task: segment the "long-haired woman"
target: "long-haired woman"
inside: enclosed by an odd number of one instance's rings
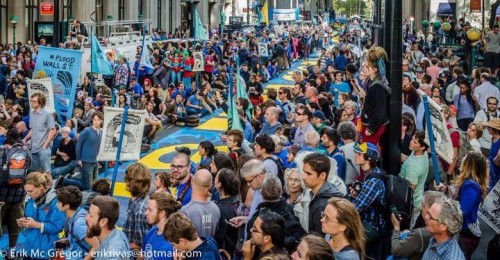
[[[322,213],[322,231],[331,236],[329,243],[333,250],[335,259],[348,259],[353,260],[362,258],[365,252],[365,243],[363,227],[360,216],[358,212],[352,203],[345,199],[333,197],[327,201],[327,205]]]
[[[326,240],[323,238],[313,234],[310,234],[303,237],[295,252],[291,256],[291,260],[301,260],[305,259],[310,260],[334,259],[334,255],[332,249]]]
[[[467,131],[468,126],[474,120],[476,107],[478,107],[477,102],[473,96],[471,91],[471,87],[468,81],[464,80],[458,80],[457,85],[461,91],[453,97],[453,103],[457,111],[456,115],[458,127],[463,131]]]

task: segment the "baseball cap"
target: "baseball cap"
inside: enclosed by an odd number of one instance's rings
[[[379,159],[379,152],[377,148],[374,144],[368,142],[365,142],[361,143],[356,143],[353,148],[355,153],[366,154],[371,160],[376,161]]]
[[[312,118],[318,118],[322,120],[323,122],[326,119],[324,113],[321,111],[316,111],[312,114]]]
[[[175,147],[175,150],[179,153],[183,153],[189,156],[190,154],[191,156],[191,151],[188,147],[182,146],[178,147]]]

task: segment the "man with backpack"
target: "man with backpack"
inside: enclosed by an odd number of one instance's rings
[[[271,154],[275,151],[275,144],[271,137],[267,134],[263,134],[255,137],[255,142],[252,147],[254,156],[259,160],[263,161],[266,173],[271,174],[277,175],[283,181],[283,167],[280,159]]]
[[[9,236],[9,252],[14,252],[16,245],[18,236],[20,229],[15,220],[23,217],[24,208],[24,204],[26,193],[22,184],[22,183],[15,185],[10,185],[8,179],[9,179],[9,175],[8,171],[2,170],[0,178],[0,204],[4,203],[3,207],[0,207],[0,213],[1,225],[5,225],[7,228]],[[8,130],[5,138],[4,145],[0,146],[0,158],[4,166],[7,162],[7,154],[11,151],[12,146],[21,142],[19,134],[15,128]]]
[[[355,144],[354,148],[355,156],[355,164],[359,165],[364,173],[364,177],[359,189],[356,189],[356,185],[351,186],[349,192],[355,207],[360,213],[363,226],[365,231],[367,255],[376,259],[382,259],[383,238],[387,230],[388,225],[387,218],[384,208],[387,207],[386,192],[386,187],[384,181],[384,173],[378,168],[376,164],[379,159],[379,152],[377,148],[374,144],[367,142],[359,144]]]
[[[96,237],[90,238],[86,236],[87,232],[87,226],[85,220],[86,215],[88,214],[88,210],[84,207],[80,207],[82,200],[82,192],[75,186],[66,186],[56,190],[56,192],[58,203],[58,211],[64,212],[66,217],[65,238],[55,242],[58,243],[66,243],[69,245],[66,249],[68,255],[75,256],[75,258],[83,258],[89,251],[92,248],[96,249],[100,243]]]

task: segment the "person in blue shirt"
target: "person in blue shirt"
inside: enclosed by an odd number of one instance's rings
[[[176,100],[175,99],[177,95],[177,94],[181,94],[184,100],[186,100],[187,96],[187,93],[185,89],[184,83],[180,82],[175,90],[172,92],[171,97],[172,100]]]
[[[215,240],[211,237],[199,237],[193,224],[189,218],[184,213],[177,212],[168,217],[163,234],[166,240],[170,242],[177,251],[183,252],[187,259],[196,260],[194,259],[213,260],[220,260],[221,258]]]
[[[145,234],[142,244],[142,251],[144,259],[158,260],[162,259],[167,260],[173,259],[174,251],[172,244],[164,238],[163,234],[165,230],[165,225],[169,216],[179,210],[182,206],[180,202],[174,200],[170,194],[164,191],[156,192],[150,196],[145,213],[147,224],[153,227]]]
[[[68,187],[63,187],[56,190],[57,200],[57,206],[58,210],[64,213],[66,217],[66,226],[65,230],[66,238],[59,240],[69,242],[69,246],[65,251],[65,255],[66,259],[83,259],[86,253],[92,248],[96,248],[99,246],[99,242],[96,237],[90,238],[86,236],[87,232],[87,227],[85,219],[88,212],[85,207],[80,207],[82,200],[82,192],[75,186],[66,186]]]
[[[204,98],[202,90],[198,90],[195,95],[190,96],[187,101],[186,106],[186,111],[188,115],[197,115],[201,117],[209,113],[207,109],[203,106],[202,101]]]
[[[338,97],[339,93],[348,93],[350,96],[351,90],[348,84],[342,81],[342,72],[340,71],[335,71],[334,74],[334,78],[335,80],[330,87],[329,92],[333,97],[334,105],[336,107],[338,107]]]
[[[136,100],[144,96],[144,91],[140,84],[137,82],[137,78],[132,76],[129,85],[130,89],[133,93],[133,96]]]
[[[346,69],[347,63],[347,59],[345,55],[345,51],[344,50],[340,50],[338,55],[336,56],[334,60],[335,66],[336,69],[341,71],[345,71]]]

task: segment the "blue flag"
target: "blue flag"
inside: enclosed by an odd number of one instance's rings
[[[149,56],[149,52],[145,43],[145,34],[143,35],[141,53],[141,57],[139,65],[141,67],[146,67],[154,70],[154,68],[152,64]]]
[[[229,68],[229,74],[228,72],[229,79],[229,83],[228,104],[228,130],[239,130],[243,132],[243,127],[239,119],[239,117],[235,103],[233,93],[233,73],[232,68]]]
[[[100,45],[99,42],[96,37],[92,32],[91,34],[91,73],[96,73],[106,75],[111,75],[113,74],[113,70],[111,66],[107,60],[105,54]]]
[[[204,41],[208,40],[208,36],[206,31],[204,27],[203,26],[202,22],[197,10],[195,10],[195,17],[196,21],[195,34],[195,39],[203,40]]]

